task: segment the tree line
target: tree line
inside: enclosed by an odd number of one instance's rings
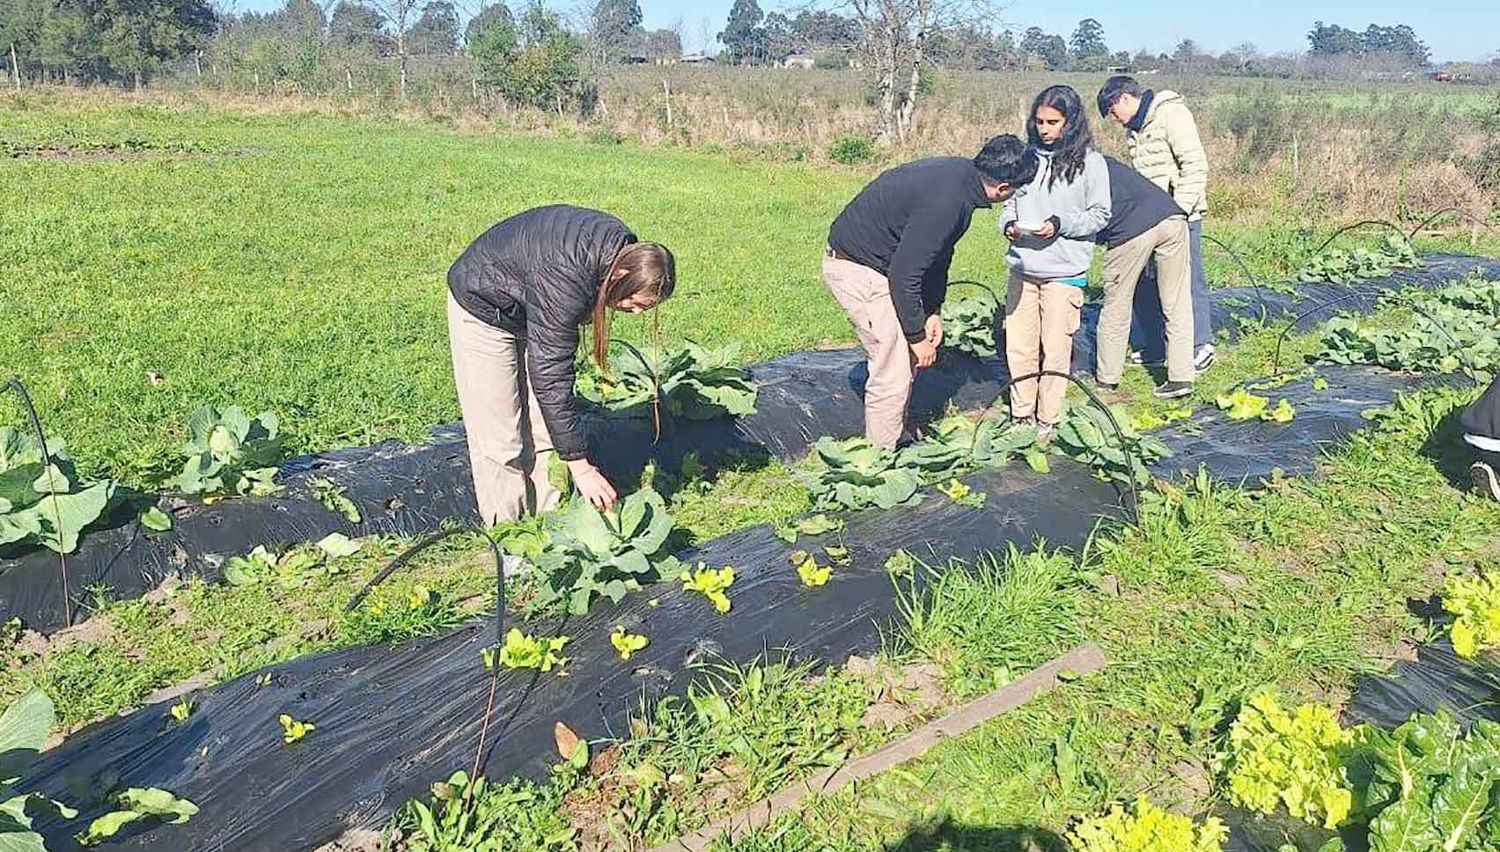
[[[17,88],[25,81],[140,85],[155,75],[174,73],[256,88],[292,85],[299,91],[355,90],[357,78],[407,98],[414,64],[449,88],[463,86],[517,105],[587,112],[595,96],[590,74],[613,63],[674,63],[683,57],[682,25],[647,31],[638,0],[590,0],[569,18],[538,0],[512,7],[500,2],[469,8],[463,0],[294,0],[271,12],[217,13],[207,0],[0,0],[0,49]],[[992,28],[1001,13],[1000,0],[841,0],[838,12],[807,7],[793,15],[763,12],[756,0],[736,0],[717,39],[723,47],[714,59],[732,65],[777,65],[790,58],[828,68],[857,68],[872,81],[876,140],[887,142],[905,137],[933,67],[1101,72],[1111,70],[1289,76],[1309,62],[1381,64],[1383,68],[1412,69],[1427,65],[1431,53],[1410,26],[1369,25],[1363,32],[1318,21],[1309,33],[1307,54],[1267,56],[1247,42],[1215,55],[1184,39],[1170,55],[1111,49],[1100,21],[1085,17],[1067,37],[1032,27],[1019,32]]]

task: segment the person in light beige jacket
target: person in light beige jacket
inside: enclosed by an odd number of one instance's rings
[[[1202,252],[1202,223],[1208,208],[1207,198],[1208,160],[1193,117],[1180,94],[1170,91],[1143,90],[1133,78],[1121,75],[1109,78],[1097,96],[1099,112],[1125,126],[1127,147],[1135,169],[1173,197],[1188,217],[1192,273],[1192,292],[1194,327],[1194,365],[1199,372],[1208,368],[1216,357],[1212,343],[1211,309]],[[1155,286],[1138,287],[1131,343],[1147,363],[1160,362],[1165,354],[1164,317]]]

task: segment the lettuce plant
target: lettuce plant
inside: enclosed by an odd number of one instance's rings
[[[76,549],[80,532],[104,514],[115,493],[116,485],[113,481],[86,482],[79,479],[61,441],[49,441],[46,450],[36,438],[9,427],[0,427],[0,547],[11,545],[40,545],[61,553],[70,553]]]
[[[1347,821],[1355,804],[1343,763],[1343,754],[1353,737],[1340,728],[1333,712],[1322,706],[1305,704],[1288,713],[1272,692],[1260,692],[1248,697],[1229,732],[1229,749],[1220,759],[1228,774],[1230,802],[1263,813],[1273,813],[1282,805],[1295,818],[1321,823],[1325,828],[1335,828]]]
[[[239,407],[231,406],[221,411],[211,404],[197,410],[189,418],[188,427],[189,439],[181,450],[187,459],[175,483],[183,493],[213,495],[235,494],[263,496],[281,490],[273,481],[282,452],[278,420],[274,414],[265,411],[252,420]]]
[[[1447,580],[1443,597],[1443,608],[1455,617],[1451,630],[1451,640],[1457,654],[1466,658],[1476,658],[1483,650],[1500,647],[1500,580],[1491,574],[1451,577]]]
[[[564,601],[572,614],[585,614],[596,599],[603,596],[616,603],[645,583],[676,575],[681,564],[666,551],[668,539],[675,526],[660,495],[648,487],[623,498],[611,512],[601,512],[584,500],[576,500],[549,520],[548,541],[533,560],[547,578],[546,601]]]
[[[1200,825],[1195,825],[1190,817],[1168,813],[1143,797],[1136,800],[1130,813],[1117,803],[1104,815],[1086,819],[1067,833],[1074,852],[1221,852],[1228,837],[1228,828],[1215,817],[1209,817]]]
[[[758,392],[755,384],[738,364],[739,349],[737,344],[712,350],[691,342],[665,352],[653,369],[629,352],[612,354],[610,376],[584,371],[578,376],[577,389],[581,396],[608,410],[623,411],[650,404],[659,390],[666,409],[672,416],[690,419],[711,419],[722,416],[746,416],[755,413]]]

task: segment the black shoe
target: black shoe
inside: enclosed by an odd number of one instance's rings
[[[1164,399],[1175,399],[1191,395],[1195,391],[1193,382],[1167,381],[1155,387],[1153,391],[1154,396]]]
[[[1496,472],[1490,465],[1483,462],[1475,462],[1470,469],[1470,473],[1475,493],[1488,497],[1493,500],[1500,501],[1500,480],[1497,476]]]
[[[1097,376],[1085,375],[1083,379],[1084,384],[1096,389],[1111,392],[1119,391],[1119,384],[1100,381]]]

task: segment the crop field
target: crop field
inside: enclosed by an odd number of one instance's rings
[[[738,340],[747,362],[853,338],[817,276],[827,226],[872,170],[769,163],[722,154],[653,150],[627,145],[458,134],[412,123],[308,113],[262,115],[146,103],[132,105],[36,95],[13,102],[0,129],[0,148],[19,153],[0,168],[0,191],[16,201],[0,221],[0,259],[6,272],[7,311],[0,321],[0,364],[27,383],[42,413],[87,472],[148,486],[167,474],[190,410],[206,402],[277,411],[294,450],[320,450],[396,437],[417,441],[432,427],[458,419],[442,316],[446,268],[466,244],[494,221],[533,205],[570,202],[615,212],[645,238],[663,241],[677,252],[682,287],[660,314],[663,337],[719,345]],[[1320,222],[1292,220],[1262,227],[1210,224],[1208,232],[1234,247],[1262,280],[1286,279],[1331,228]],[[1003,284],[1003,249],[993,211],[981,211],[956,256],[953,277]],[[1216,281],[1241,282],[1242,271],[1229,255],[1211,246],[1207,256]],[[646,321],[624,320],[616,333],[639,342],[650,336]],[[1471,248],[1466,231],[1421,246]]]
[[[1201,473],[1166,482],[1063,429],[1056,446],[995,449],[994,465],[1048,476],[1048,465],[1084,461],[1100,479],[1143,489],[1135,523],[1103,523],[1077,548],[1036,539],[950,567],[897,551],[885,563],[898,604],[874,660],[780,663],[778,654],[704,667],[686,695],[635,712],[616,738],[588,741],[561,724],[542,780],[447,778],[369,831],[348,834],[340,851],[656,849],[804,778],[885,746],[958,705],[1005,687],[1068,648],[1092,641],[1108,656],[1102,672],[1060,674],[1055,691],[839,792],[822,795],[715,850],[1016,850],[1020,852],[1214,852],[1212,816],[1231,806],[1281,816],[1311,832],[1326,822],[1390,852],[1443,848],[1393,844],[1392,814],[1453,832],[1455,852],[1480,852],[1500,831],[1500,774],[1480,752],[1500,745],[1500,724],[1463,735],[1420,717],[1474,764],[1422,765],[1425,800],[1360,786],[1358,762],[1403,748],[1319,719],[1348,706],[1362,676],[1386,672],[1431,642],[1461,644],[1459,597],[1477,624],[1475,669],[1500,684],[1500,505],[1469,496],[1457,414],[1500,367],[1500,286],[1476,280],[1387,299],[1368,316],[1336,318],[1281,339],[1279,324],[1247,322],[1188,401],[1155,401],[1147,371],[1132,367],[1111,402],[1133,453],[1158,458],[1163,427],[1191,435],[1193,412],[1285,430],[1314,429],[1274,383],[1254,385],[1280,359],[1315,387],[1336,364],[1382,367],[1397,375],[1468,374],[1366,414],[1368,428],[1320,450],[1316,476],[1273,475],[1239,488]],[[458,417],[443,319],[445,269],[490,223],[532,205],[566,202],[608,210],[678,254],[679,290],[659,312],[661,343],[739,344],[744,363],[854,341],[817,273],[828,222],[879,166],[786,162],[719,147],[649,147],[612,138],[535,138],[326,108],[255,110],[177,100],[41,93],[0,101],[0,192],[15,200],[0,221],[6,311],[0,315],[0,379],[19,375],[84,474],[156,492],[180,469],[190,413],[206,403],[276,413],[287,454],[423,436]],[[46,638],[0,618],[0,706],[45,693],[56,713],[25,733],[82,738],[145,711],[162,715],[153,738],[214,723],[212,691],[341,649],[413,647],[494,611],[497,605],[489,541],[468,530],[429,548],[354,608],[350,595],[414,543],[406,537],[279,543],[230,559],[222,583],[182,577],[136,600],[93,586],[79,625]],[[637,557],[659,574],[627,599],[685,594],[708,619],[721,618],[749,579],[676,562],[672,552],[766,524],[801,548],[790,557],[799,593],[839,601],[843,519],[920,500],[975,509],[1008,496],[965,490],[983,428],[951,411],[958,437],[930,433],[908,454],[885,458],[828,440],[801,461],[736,456],[704,469],[646,470],[632,507],[581,548],[596,513],[584,506],[492,531],[541,568],[514,579],[504,605],[525,624],[570,617],[555,585],[562,564]],[[1330,280],[1347,287],[1422,263],[1409,250],[1500,255],[1500,239],[1445,221],[1401,245],[1372,228],[1341,237],[1332,252],[1314,252],[1337,226],[1269,197],[1249,210],[1258,187],[1226,179],[1215,198],[1242,205],[1206,230],[1240,255],[1207,249],[1214,285]],[[564,679],[600,638],[625,667],[673,637],[635,635],[622,624],[605,637],[574,636],[570,647],[518,632],[482,664]],[[1004,245],[987,210],[960,245],[952,277],[1002,285]],[[267,754],[320,757],[320,742],[341,743],[337,719],[285,716],[265,732]],[[1156,845],[1128,846],[1085,837],[1116,804],[1145,820],[1143,798],[1167,809]],[[225,818],[180,789],[138,814],[168,843],[176,822]],[[652,344],[652,317],[620,318],[617,335]],[[1251,731],[1283,708],[1299,713],[1296,730]],[[1448,804],[1463,793],[1481,816],[1452,828]],[[871,476],[911,487],[899,500],[868,486]],[[24,424],[19,406],[2,396],[0,426]],[[610,606],[600,587],[584,589],[583,610]],[[962,463],[941,454],[974,435]],[[1469,710],[1497,719],[1494,694]],[[1353,110],[1365,94],[1331,92]]]

